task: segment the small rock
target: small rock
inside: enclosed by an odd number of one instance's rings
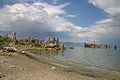
[[[9,66],[9,69],[13,68],[17,68],[14,66]]]
[[[6,61],[1,61],[1,63],[6,63]]]
[[[55,68],[53,65],[52,70],[56,70],[56,66]]]
[[[21,54],[25,54],[25,51],[21,51]]]
[[[3,48],[4,51],[13,52],[17,52],[18,51],[15,47],[11,47],[7,46]]]
[[[24,67],[21,67],[21,70],[24,70]]]
[[[5,76],[5,75],[1,73],[0,74],[0,78],[6,77]]]

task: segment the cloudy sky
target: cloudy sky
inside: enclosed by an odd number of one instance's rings
[[[15,31],[19,34],[16,35],[19,37],[36,37],[40,39],[45,39],[49,36],[52,36],[60,38],[60,40],[64,41],[75,42],[88,42],[95,41],[101,43],[113,43],[120,44],[120,4],[119,6],[120,0],[0,0],[0,33],[12,33],[10,32]]]

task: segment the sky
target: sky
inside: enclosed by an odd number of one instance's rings
[[[99,43],[109,43],[120,44],[120,4],[119,6],[120,0],[0,0],[0,33],[10,33],[16,30],[18,38],[19,37],[33,37],[41,39],[45,39],[49,36],[56,37],[65,42],[90,42],[95,41]]]

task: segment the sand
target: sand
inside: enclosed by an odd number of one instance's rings
[[[0,76],[1,74],[0,80],[106,80],[108,79],[100,78],[90,77],[85,75],[81,75],[80,73],[65,71],[65,70],[61,68],[55,67],[52,65],[47,64],[45,63],[39,62],[35,60],[31,59],[24,55],[22,55],[18,53],[3,53],[5,54],[0,53]]]

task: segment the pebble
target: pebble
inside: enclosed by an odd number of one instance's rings
[[[17,68],[14,66],[9,66],[9,69],[13,68]]]
[[[1,73],[0,74],[0,78],[5,77],[5,75]]]
[[[6,61],[1,61],[1,63],[6,63]]]
[[[21,51],[21,54],[25,54],[25,51]]]
[[[21,67],[21,70],[24,70],[24,67]]]
[[[56,70],[56,67],[52,66],[52,70]]]

